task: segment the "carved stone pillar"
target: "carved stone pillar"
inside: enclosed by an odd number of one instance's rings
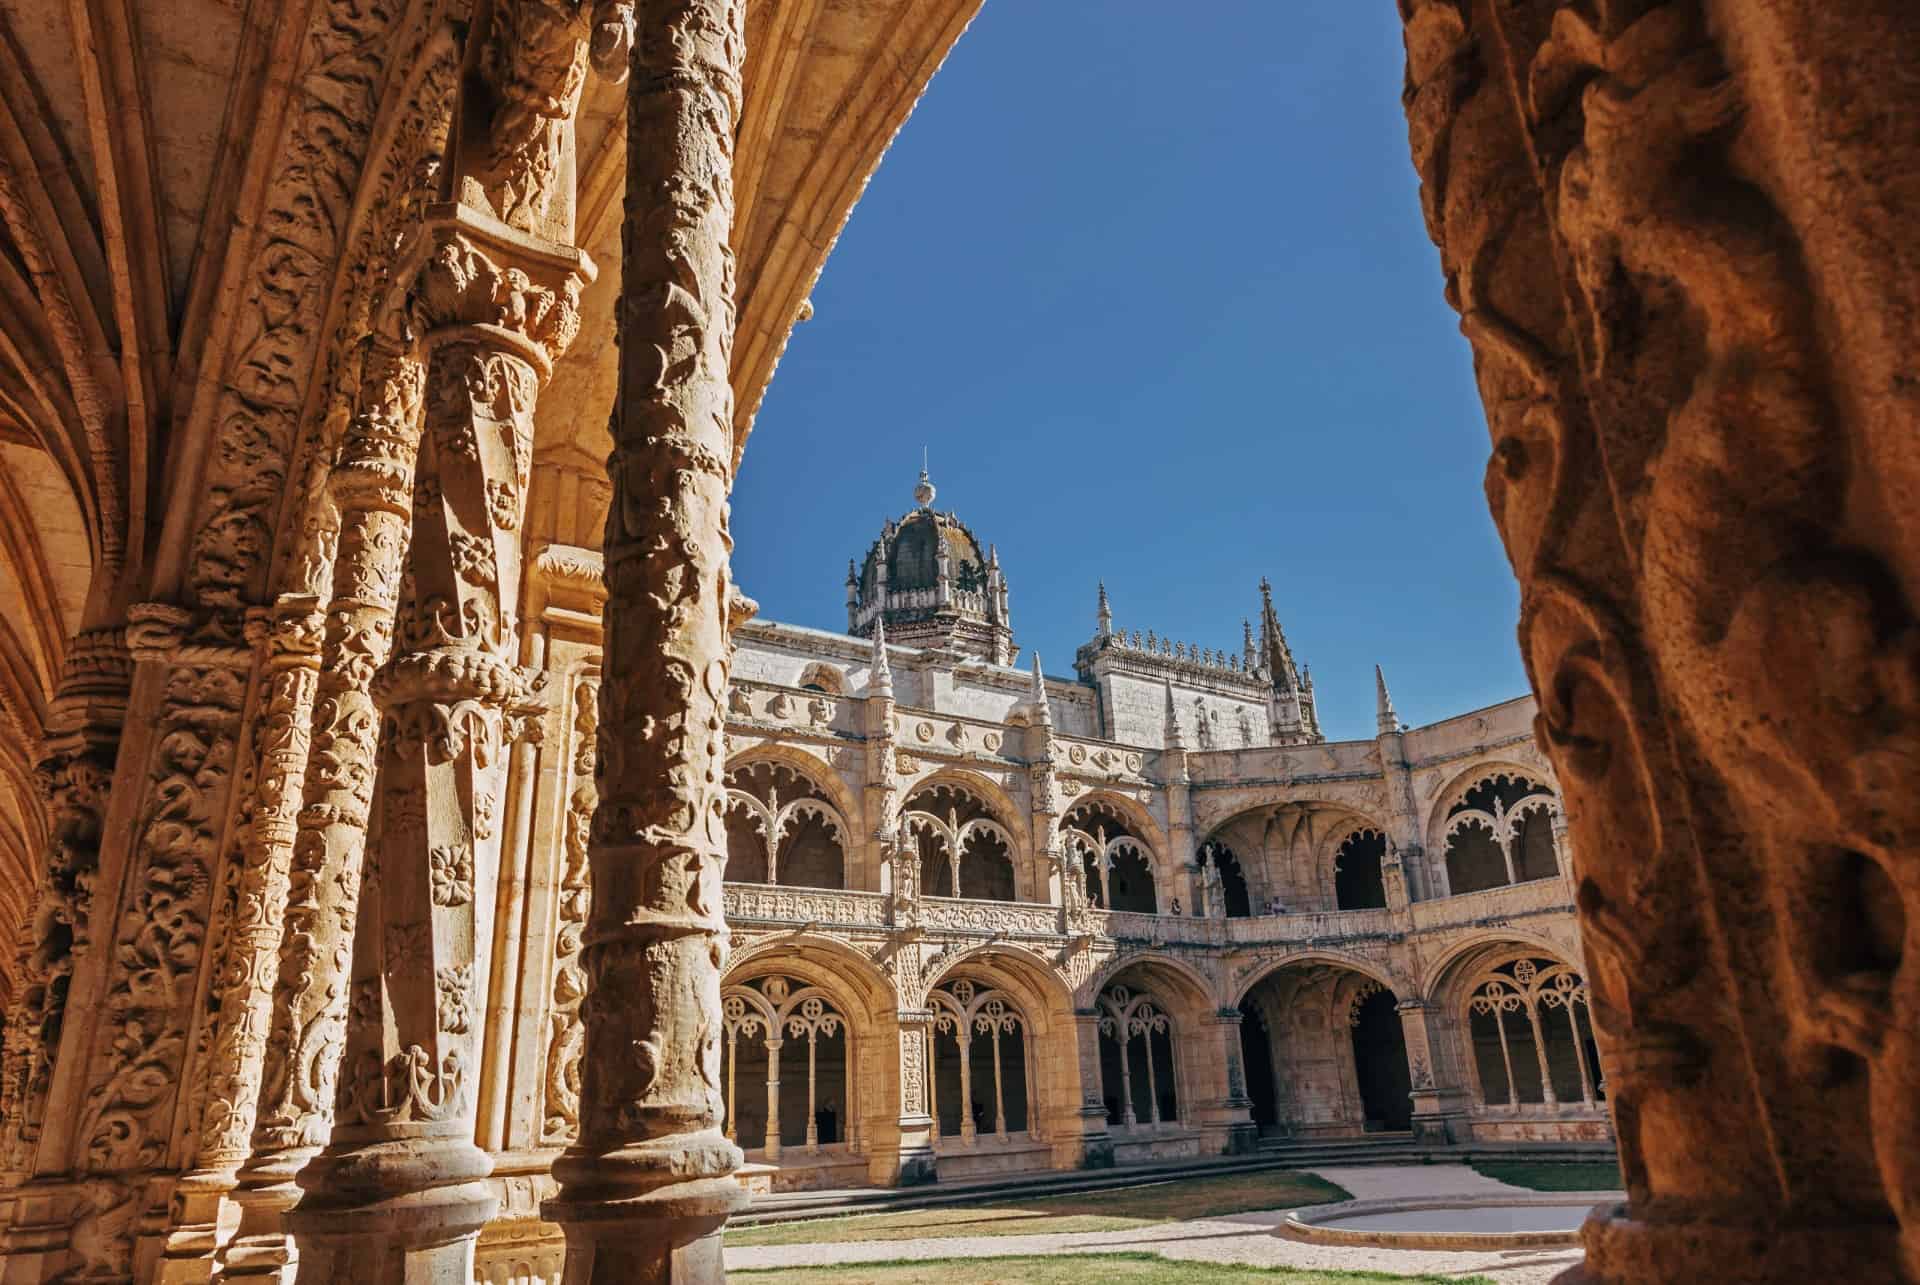
[[[725,860],[724,713],[737,594],[730,578],[727,503],[737,451],[728,374],[734,323],[732,162],[745,47],[742,0],[642,0],[637,9],[628,96],[627,193],[620,327],[620,386],[611,428],[613,497],[607,528],[599,806],[592,833],[593,902],[584,955],[589,976],[580,1138],[554,1165],[561,1192],[545,1209],[567,1232],[569,1282],[708,1282],[724,1278],[719,1229],[746,1196],[731,1177],[742,1155],[721,1133],[719,981],[728,946],[721,891]]]
[[[1540,708],[1536,729],[1563,788],[1595,1019],[1630,1202],[1590,1219],[1578,1279],[1607,1282],[1920,1280],[1920,979],[1908,925],[1920,911],[1920,682],[1920,520],[1911,499],[1920,485],[1920,246],[1911,233],[1920,198],[1920,12],[1901,0],[1610,0],[1409,0],[1406,105],[1426,217],[1469,342],[1494,444],[1487,494],[1521,587],[1520,642]]]
[[[1445,1036],[1435,1026],[1446,1018],[1437,1008],[1418,998],[1406,998],[1397,1003],[1409,1068],[1413,1112],[1412,1127],[1416,1141],[1437,1144],[1466,1142],[1466,1095],[1461,1085],[1448,1084],[1436,1046]]]
[[[342,523],[314,693],[312,739],[293,845],[272,1013],[250,1157],[239,1175],[240,1225],[225,1254],[226,1275],[278,1277],[292,1259],[280,1216],[302,1195],[293,1178],[330,1136],[363,856],[374,785],[379,717],[371,692],[376,671],[387,659],[408,539],[425,369],[409,333],[371,338],[357,407],[328,483]]]
[[[264,662],[252,740],[257,763],[250,814],[223,955],[212,978],[210,1009],[219,1016],[204,1061],[206,1082],[193,1171],[184,1176],[174,1195],[162,1277],[170,1281],[205,1280],[211,1271],[226,1194],[234,1186],[236,1168],[248,1157],[270,1025],[292,852],[308,752],[323,623],[315,597],[284,595],[274,608],[250,611],[246,636]]]
[[[0,1134],[0,1177],[13,1186],[33,1172],[65,1019],[68,992],[76,958],[87,950],[93,936],[92,907],[104,821],[121,725],[126,713],[132,670],[123,629],[84,632],[70,643],[60,684],[49,713],[47,736],[36,772],[48,803],[49,841],[21,937],[26,958],[7,1017],[4,1094],[4,1134]]]
[[[1078,1112],[1082,1151],[1081,1168],[1111,1168],[1114,1163],[1114,1147],[1108,1124],[1100,1053],[1101,1013],[1097,1010],[1075,1010],[1073,1033],[1082,1096]]]
[[[937,1160],[934,1144],[936,1125],[932,1112],[933,1042],[933,1012],[929,1010],[901,1010],[897,1015],[899,1088],[898,1137],[890,1175],[896,1186],[920,1185],[937,1180]]]
[[[1200,1032],[1205,1045],[1186,1051],[1188,1058],[1200,1053],[1199,1064],[1216,1066],[1220,1073],[1215,1085],[1218,1095],[1206,1101],[1199,1111],[1191,1112],[1183,1101],[1180,1110],[1186,1120],[1197,1123],[1214,1137],[1217,1150],[1223,1154],[1246,1154],[1258,1149],[1259,1132],[1251,1117],[1252,1102],[1246,1087],[1242,1055],[1241,1029],[1242,1013],[1236,1008],[1223,1008],[1204,1019]],[[1176,1048],[1176,1058],[1183,1051]]]
[[[517,665],[522,515],[531,468],[537,391],[578,326],[578,294],[592,269],[578,250],[537,242],[459,205],[431,211],[432,250],[416,287],[427,355],[422,436],[411,545],[396,616],[393,659],[377,674],[372,694],[383,715],[375,834],[366,867],[335,1127],[331,1144],[301,1181],[309,1191],[290,1222],[301,1242],[301,1280],[439,1281],[471,1276],[472,1243],[497,1203],[483,1182],[491,1163],[474,1143],[482,1027],[501,846],[508,753],[507,720],[525,713],[531,680]]]

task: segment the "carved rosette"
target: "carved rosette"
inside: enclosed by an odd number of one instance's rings
[[[208,1059],[208,1082],[199,1138],[198,1166],[208,1170],[232,1168],[247,1158],[266,1053],[294,842],[310,743],[310,724],[317,687],[324,620],[313,597],[285,596],[254,630],[256,644],[265,650],[263,688],[255,734],[258,765],[252,818],[244,848],[225,955],[215,980],[219,1023]]]
[[[744,5],[735,0],[689,0],[639,6],[628,102],[627,202],[620,311],[620,390],[613,419],[612,500],[605,539],[607,588],[596,811],[590,853],[594,893],[584,955],[592,986],[586,999],[580,1142],[554,1166],[563,1189],[546,1212],[566,1227],[584,1279],[702,1280],[720,1274],[718,1224],[744,1197],[728,1176],[742,1159],[721,1131],[719,984],[729,941],[723,916],[725,720],[733,610],[726,511],[734,453],[729,365],[734,321],[732,141],[740,108]],[[639,1209],[613,1211],[652,1199],[671,1201],[657,1231]]]

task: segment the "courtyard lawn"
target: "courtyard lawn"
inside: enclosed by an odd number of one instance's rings
[[[1316,1176],[1296,1171],[1271,1171],[1162,1182],[1079,1194],[996,1202],[779,1223],[727,1231],[726,1243],[731,1246],[760,1246],[839,1242],[903,1240],[958,1236],[994,1236],[1112,1231],[1209,1216],[1319,1204],[1351,1199],[1349,1192]]]
[[[1595,1162],[1565,1162],[1483,1161],[1472,1163],[1471,1167],[1483,1176],[1515,1186],[1546,1192],[1567,1191],[1615,1191],[1623,1189],[1623,1180],[1617,1164],[1611,1161]]]
[[[1170,1260],[1146,1253],[951,1259],[761,1270],[734,1270],[728,1279],[748,1281],[753,1285],[925,1285],[1105,1285],[1109,1282],[1143,1285],[1365,1285],[1392,1282],[1401,1285],[1495,1285],[1488,1277],[1403,1276],[1383,1273],[1234,1266]]]

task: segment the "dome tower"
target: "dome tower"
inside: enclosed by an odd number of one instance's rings
[[[871,638],[876,621],[884,616],[887,639],[904,645],[942,648],[1009,666],[1016,655],[1008,607],[1008,589],[994,548],[982,545],[957,515],[935,511],[936,490],[924,468],[914,492],[916,507],[901,519],[888,521],[860,564],[849,562],[847,588],[849,633]]]

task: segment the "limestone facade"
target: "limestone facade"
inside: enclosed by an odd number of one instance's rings
[[[725,917],[732,953],[720,977],[722,1128],[745,1155],[735,1180],[754,1192],[933,1181],[1246,1151],[1261,1140],[1409,1132],[1429,1140],[1605,1140],[1611,1136],[1571,897],[1569,845],[1552,769],[1534,744],[1530,697],[1418,729],[1403,728],[1381,679],[1374,740],[1332,743],[1318,734],[1310,678],[1291,655],[1267,586],[1230,653],[1118,627],[1104,588],[1072,678],[964,651],[1011,645],[1009,576],[994,560],[999,593],[925,598],[893,571],[893,603],[852,611],[863,638],[757,619],[737,625],[725,713]],[[497,1074],[498,1159],[539,1192],[554,1151],[579,1129],[583,931],[591,900],[586,860],[599,725],[598,554],[553,543],[529,561],[527,633],[554,699],[508,776],[525,840],[503,868],[497,940],[513,951],[518,973],[484,1036]],[[900,564],[894,544],[921,525],[984,551],[958,516],[934,510],[924,477],[920,505],[884,530],[868,562]],[[552,1230],[526,1217],[488,1228],[479,1261],[553,1242]],[[891,642],[904,623],[924,645]]]
[[[839,1165],[883,1180],[1236,1145],[1260,1127],[1337,1131],[1379,1122],[1495,1134],[1594,1129],[1605,1094],[1631,1200],[1595,1214],[1570,1281],[1920,1281],[1914,877],[1920,265],[1920,12],[1902,0],[1403,0],[1409,142],[1449,301],[1461,314],[1491,432],[1487,495],[1520,586],[1537,762],[1521,704],[1348,747],[1320,742],[1311,685],[1274,628],[1224,663],[1101,623],[1067,683],[1012,671],[1010,603],[957,543],[946,582],[973,616],[943,627],[939,584],[852,585],[848,641],[759,626],[730,576],[726,499],[768,381],[849,208],[979,0],[290,0],[286,4],[0,0],[0,980],[0,1280],[457,1279],[542,1277],[579,1281],[712,1282],[740,1186]],[[1361,1070],[1393,1067],[1390,995],[1409,1086]],[[1589,1007],[1610,1074],[1572,1033]],[[759,858],[771,885],[727,883]]]

